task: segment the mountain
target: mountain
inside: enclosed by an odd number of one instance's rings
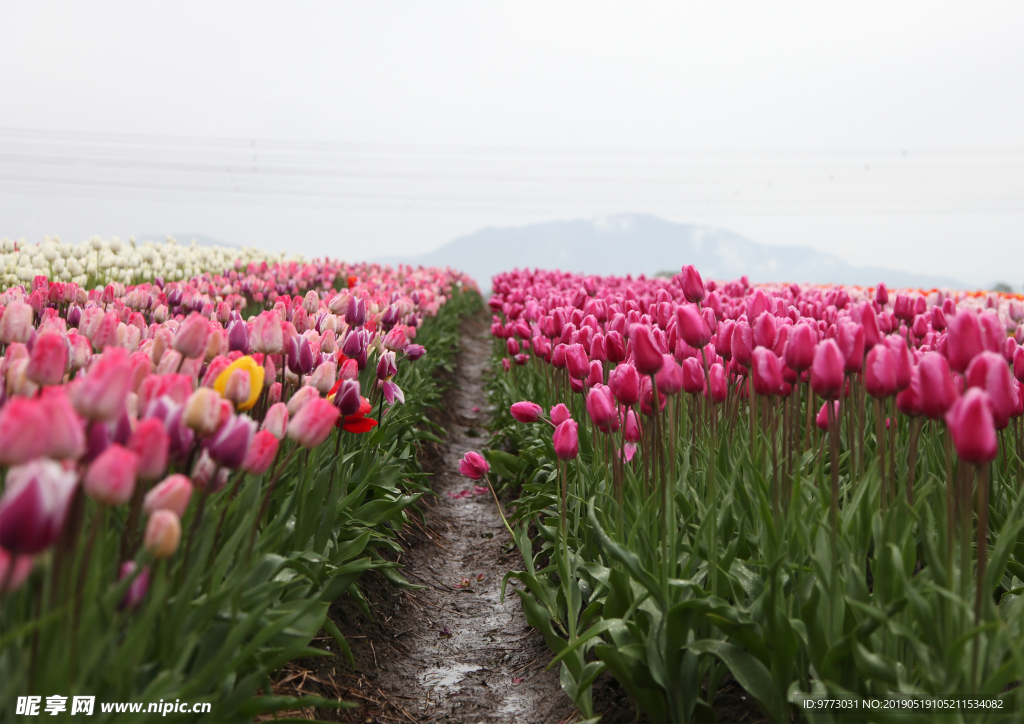
[[[960,281],[903,271],[851,265],[830,254],[800,246],[777,246],[760,244],[725,229],[672,222],[649,215],[625,214],[586,220],[555,221],[508,228],[486,228],[454,240],[427,254],[377,258],[376,262],[436,266],[451,266],[467,272],[486,290],[493,274],[515,268],[546,268],[600,275],[654,274],[660,271],[678,271],[684,263],[694,264],[705,279],[732,280],[745,274],[754,282],[776,281],[844,284],[870,286],[883,281],[890,287],[939,287],[966,288]]]

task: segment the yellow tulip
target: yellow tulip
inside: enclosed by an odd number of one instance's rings
[[[225,391],[228,380],[233,372],[238,369],[246,371],[250,377],[250,394],[248,399],[236,407],[240,411],[248,410],[255,405],[263,389],[265,372],[263,367],[256,362],[251,356],[243,356],[229,365],[216,379],[213,388],[223,396]]]

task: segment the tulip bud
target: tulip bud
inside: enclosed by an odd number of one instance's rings
[[[728,393],[728,382],[723,364],[717,363],[711,365],[708,371],[707,390],[704,391],[706,395],[710,392],[710,399],[716,403],[720,403],[726,400]]]
[[[83,482],[83,488],[86,494],[104,505],[119,505],[129,502],[135,486],[139,459],[136,454],[114,442],[108,447],[90,464]]]
[[[162,420],[154,418],[149,418],[139,422],[131,436],[128,445],[129,450],[136,454],[138,459],[138,478],[145,482],[151,482],[158,479],[166,469],[168,462],[170,443],[170,439]]]
[[[682,289],[685,297],[690,303],[700,303],[704,297],[704,285],[700,274],[693,265],[684,265],[680,274],[676,276],[676,281]]]
[[[921,406],[923,414],[932,419],[942,419],[957,397],[957,391],[953,381],[949,365],[945,357],[937,353],[927,353],[922,356],[918,368],[920,378]]]
[[[187,476],[180,474],[174,474],[169,476],[152,488],[145,496],[143,502],[143,509],[148,514],[152,514],[156,511],[164,509],[173,511],[179,518],[183,516],[190,500],[193,490],[192,482]]]
[[[578,426],[575,420],[567,419],[557,426],[553,434],[553,441],[555,452],[558,458],[562,460],[569,460],[573,459],[577,456],[579,451],[578,436]]]
[[[552,407],[549,413],[552,424],[556,426],[571,418],[571,414],[567,407],[564,404],[560,403]]]
[[[14,554],[36,555],[50,546],[62,528],[70,501],[75,489],[77,479],[74,472],[65,470],[57,463],[50,460],[35,460],[26,464],[13,466],[8,471],[3,495],[0,499],[0,547]]]
[[[266,430],[261,430],[252,437],[244,460],[241,467],[245,472],[255,475],[262,475],[269,468],[275,457],[278,449],[278,437]]]
[[[953,404],[946,414],[945,419],[958,454],[962,460],[979,465],[993,460],[997,453],[997,437],[988,394],[979,388],[971,388]]]
[[[26,370],[27,377],[40,385],[57,385],[61,383],[67,368],[68,356],[68,344],[63,335],[57,332],[47,332],[37,336],[32,347],[31,355]]]
[[[534,402],[528,401],[522,401],[513,404],[510,409],[511,414],[516,421],[523,423],[532,423],[537,421],[542,413],[542,407]]]
[[[605,349],[608,361],[614,364],[619,364],[625,360],[626,354],[625,343],[621,334],[618,331],[612,330],[605,335]]]
[[[461,474],[474,480],[482,479],[489,471],[489,465],[485,458],[474,450],[466,453],[460,461],[459,466],[459,470]]]
[[[983,351],[984,347],[981,328],[977,315],[968,310],[963,310],[958,313],[948,322],[947,343],[947,355],[950,367],[956,372],[963,373],[975,357]]]
[[[155,510],[148,520],[143,543],[145,550],[158,559],[168,558],[175,553],[180,542],[181,534],[181,526],[179,518],[173,511],[165,509]]]
[[[640,380],[638,372],[632,364],[621,363],[609,374],[609,386],[618,402],[623,405],[629,407],[636,404],[639,400],[640,394]]]
[[[129,585],[119,605],[120,610],[132,610],[138,607],[143,600],[148,589],[150,575],[148,567],[143,567],[139,573]],[[123,562],[119,571],[119,581],[129,578],[134,574],[137,566],[133,560]]]
[[[200,387],[192,393],[185,404],[182,420],[186,426],[202,436],[212,435],[218,428],[220,424],[222,398],[216,391],[208,388]]]
[[[284,402],[279,402],[272,405],[266,412],[261,428],[271,433],[279,440],[283,439],[288,422],[289,414],[287,407]]]
[[[897,389],[895,364],[892,355],[887,347],[883,345],[877,345],[867,354],[867,363],[864,372],[865,387],[868,394],[876,398],[882,399],[894,395]]]
[[[318,446],[327,438],[339,415],[339,410],[327,400],[317,398],[311,400],[300,409],[288,423],[286,431],[287,436],[303,447],[312,448]]]
[[[580,381],[589,375],[589,361],[582,344],[576,343],[567,346],[565,351],[566,367],[571,377]]]
[[[815,393],[824,398],[833,398],[838,396],[843,389],[844,381],[844,358],[835,340],[827,339],[817,346],[811,369],[811,384]]]
[[[405,347],[404,353],[407,359],[411,361],[416,361],[426,354],[426,348],[418,344],[410,344]]]
[[[811,367],[814,358],[817,339],[817,332],[809,324],[799,324],[792,327],[788,335],[784,353],[786,365],[797,372],[802,372]]]

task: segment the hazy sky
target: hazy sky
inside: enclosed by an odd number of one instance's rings
[[[38,241],[46,233],[74,242],[89,236],[197,232],[228,241],[354,258],[429,249],[483,226],[632,212],[653,213],[677,221],[718,224],[765,243],[811,245],[851,261],[957,277],[974,284],[1024,280],[1024,3],[997,3],[551,3],[253,3],[55,3],[2,0],[0,15],[0,234]]]

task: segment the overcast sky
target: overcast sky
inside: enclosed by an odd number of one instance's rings
[[[2,0],[0,18],[0,234],[37,241],[49,233],[74,242],[90,236],[193,232],[229,241],[351,258],[426,250],[485,226],[634,212],[727,227],[762,243],[811,245],[850,261],[955,277],[973,284],[1024,280],[1024,3],[961,3],[481,3],[227,3],[55,3]]]

